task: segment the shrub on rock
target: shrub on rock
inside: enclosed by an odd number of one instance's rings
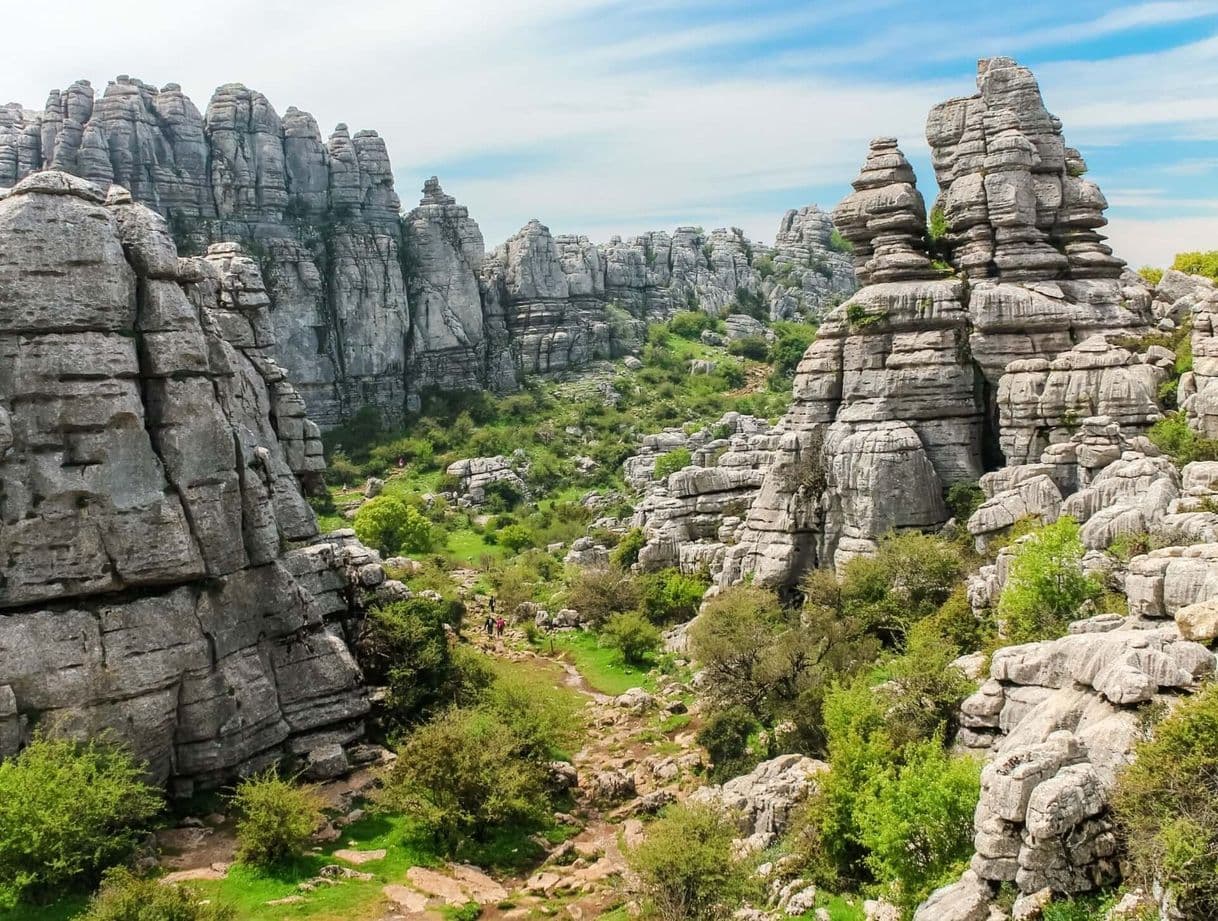
[[[1103,589],[1094,578],[1083,573],[1080,565],[1084,552],[1078,523],[1068,515],[1051,524],[1044,526],[1019,545],[999,601],[998,614],[1003,626],[1005,639],[1014,645],[1061,636],[1071,621],[1078,618],[1083,603],[1100,595]]]
[[[231,800],[238,815],[236,827],[238,859],[246,864],[265,867],[284,863],[302,855],[324,820],[322,799],[316,788],[310,785],[299,785],[278,775],[273,768],[249,777],[239,783]]]

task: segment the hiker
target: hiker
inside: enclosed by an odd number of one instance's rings
[[[485,620],[484,624],[484,628],[488,637],[492,637],[494,635],[495,623],[492,616],[488,615]]]
[[[489,598],[489,609],[493,617],[495,612],[496,600],[495,596],[491,595]]]
[[[500,616],[497,620],[496,624],[497,634],[501,639],[503,636],[506,624],[504,618]]]

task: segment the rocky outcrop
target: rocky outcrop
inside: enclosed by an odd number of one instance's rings
[[[912,169],[892,137],[874,140],[853,191],[834,211],[834,222],[849,244],[861,290],[827,316],[797,370],[792,405],[775,431],[774,459],[725,560],[719,581],[722,586],[751,576],[760,583],[790,589],[811,566],[843,564],[856,554],[872,552],[879,537],[891,529],[939,527],[947,520],[944,492],[1006,462],[1023,463],[1069,438],[1082,418],[1105,412],[1135,434],[1160,418],[1158,392],[1171,357],[1152,350],[1140,355],[1115,345],[1115,338],[1149,330],[1151,290],[1109,253],[1098,234],[1105,204],[1097,188],[1080,177],[1081,157],[1063,146],[1060,123],[1046,112],[1032,74],[1005,57],[980,62],[977,95],[936,106],[926,126],[941,190],[932,227]],[[991,496],[1019,485],[1027,494],[1044,484],[1022,474],[1017,482],[996,484]],[[1022,500],[1048,503],[1058,487]]]
[[[718,805],[730,812],[737,820],[743,846],[752,851],[764,850],[787,829],[793,809],[816,789],[816,775],[829,770],[828,764],[797,754],[788,754],[761,763],[750,773],[736,777],[719,786],[701,787],[690,796],[692,801]]]
[[[281,117],[262,94],[236,83],[220,86],[202,114],[174,83],[160,89],[121,75],[98,95],[87,80],[51,93],[41,113],[11,103],[0,108],[0,187],[8,187],[36,170],[55,168],[107,187],[115,183],[164,216],[180,248],[202,253],[210,243],[239,240],[259,260],[269,299],[274,355],[292,379],[316,422],[329,427],[369,404],[391,420],[417,405],[426,388],[513,390],[520,374],[575,369],[596,358],[623,354],[641,341],[647,321],[690,307],[716,312],[732,306],[774,316],[817,315],[831,299],[854,288],[848,264],[831,246],[823,214],[811,208],[789,213],[783,222],[771,263],[779,271],[768,281],[753,264],[764,252],[735,229],[679,228],[597,246],[582,236],[555,235],[535,220],[488,256],[476,221],[431,177],[418,207],[402,217],[385,143],[373,130],[352,132],[342,123],[324,140],[314,117],[291,106]]]
[[[368,704],[359,670],[344,641],[360,586],[384,581],[375,557],[352,540],[322,541],[298,481],[316,477],[322,466],[317,429],[269,351],[275,330],[258,265],[233,244],[212,246],[204,257],[179,258],[165,220],[114,185],[109,192],[63,172],[46,171],[22,179],[0,201],[0,571],[0,755],[10,754],[34,727],[91,736],[108,731],[131,746],[158,779],[173,778],[179,793],[290,754],[299,755],[359,738]],[[88,94],[78,89],[62,102],[63,123],[46,135],[57,162],[93,164],[89,128],[79,131]],[[128,85],[104,111],[125,113],[144,90]],[[184,181],[156,186],[159,194],[185,197],[194,187]],[[139,121],[129,142],[139,144]]]

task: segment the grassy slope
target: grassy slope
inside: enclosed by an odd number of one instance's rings
[[[655,689],[655,679],[649,672],[624,663],[616,650],[601,645],[595,633],[584,631],[568,631],[539,638],[539,648],[544,652],[548,652],[551,646],[574,664],[590,687],[601,693],[616,696],[631,688],[638,687],[651,691]]]

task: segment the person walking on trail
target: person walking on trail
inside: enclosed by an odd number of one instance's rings
[[[484,628],[488,637],[493,637],[495,626],[494,618],[488,615],[485,620],[484,624]]]
[[[497,635],[501,638],[503,637],[506,624],[504,618],[500,616],[497,620],[496,625]]]
[[[495,612],[496,604],[496,599],[494,595],[489,596],[489,609],[492,616],[494,616]]]

